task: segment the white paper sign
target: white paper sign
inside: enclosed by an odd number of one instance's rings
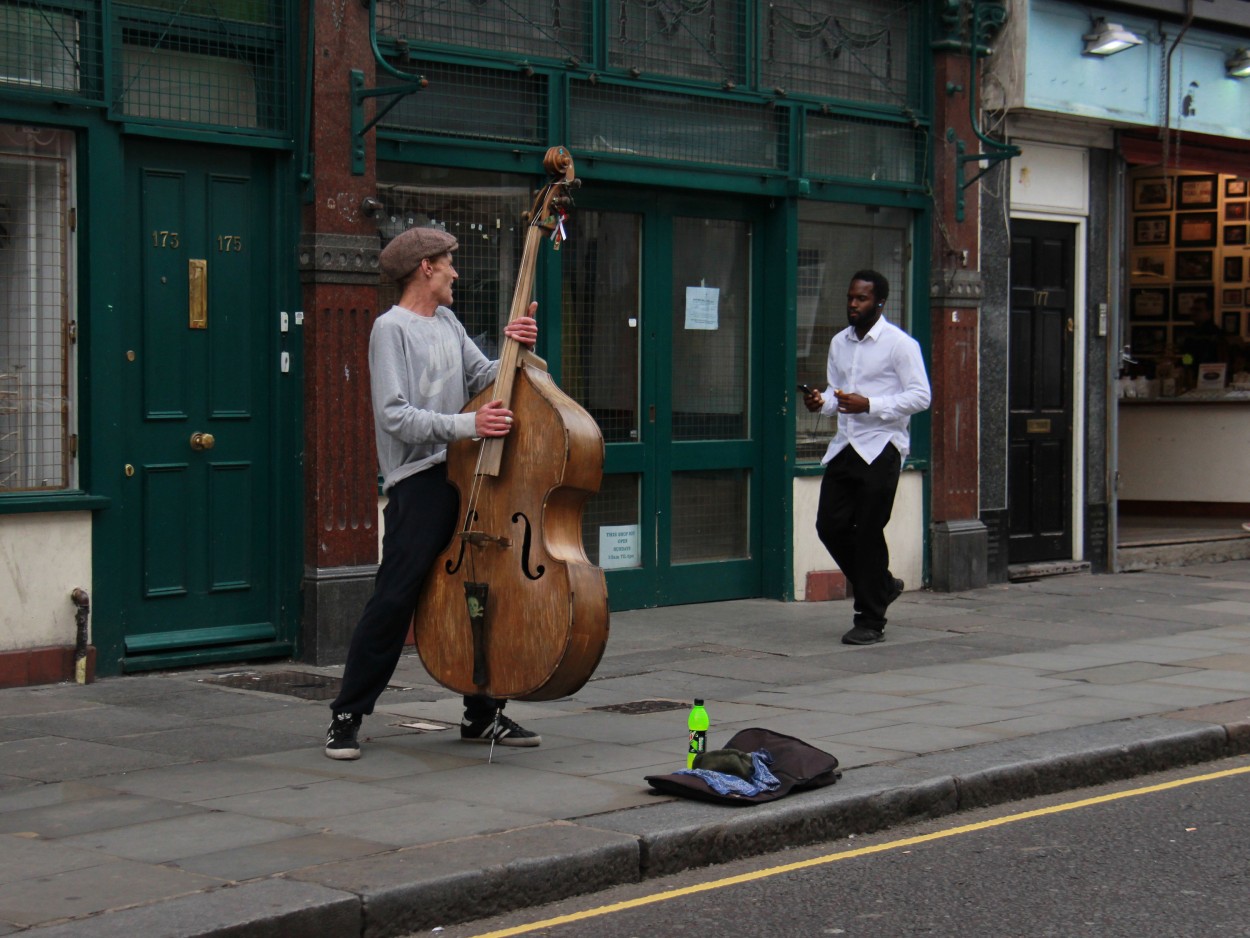
[[[636,567],[640,565],[639,548],[639,525],[613,526],[601,526],[599,530],[599,567],[606,569]]]
[[[686,330],[717,330],[718,323],[719,288],[687,286],[686,291],[686,303],[685,326]]]

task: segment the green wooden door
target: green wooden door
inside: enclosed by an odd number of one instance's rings
[[[584,514],[583,539],[592,558],[605,568],[613,609],[710,601],[761,595],[760,535],[759,318],[756,219],[742,203],[654,198],[617,200],[582,193],[572,237],[563,254],[565,284],[561,357],[564,373],[605,433],[606,452],[605,483]]]
[[[120,608],[111,620],[120,624],[123,670],[290,653],[291,643],[278,634],[275,577],[278,531],[275,522],[275,388],[282,367],[275,339],[280,325],[273,297],[272,184],[267,157],[243,151],[137,144],[127,148],[127,202],[134,210],[124,230],[133,251],[126,251],[128,301],[119,312],[126,347],[122,376],[124,408],[118,422],[125,477],[116,509]]]

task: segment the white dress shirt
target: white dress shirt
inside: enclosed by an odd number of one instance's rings
[[[910,448],[909,416],[927,409],[930,403],[931,392],[919,344],[909,334],[880,317],[861,341],[851,326],[835,335],[830,344],[827,367],[828,386],[823,393],[824,402],[820,413],[837,417],[837,431],[821,462],[826,465],[849,444],[866,463],[871,464],[891,442],[905,460]],[[838,413],[834,389],[861,395],[869,400],[869,412],[861,414]]]

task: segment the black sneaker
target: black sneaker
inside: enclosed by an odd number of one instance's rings
[[[497,718],[493,717],[471,722],[466,719],[461,724],[461,740],[467,742],[490,744],[493,740],[499,746],[524,747],[534,747],[541,744],[541,736],[525,729],[504,715],[500,713]]]
[[[331,759],[342,760],[354,760],[360,758],[361,752],[357,736],[362,719],[361,714],[334,713],[328,730],[324,754]]]
[[[857,625],[843,635],[841,640],[843,644],[854,645],[868,645],[877,643],[884,640],[883,630],[861,625]]]

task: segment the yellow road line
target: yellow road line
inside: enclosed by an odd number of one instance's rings
[[[654,894],[479,935],[474,938],[508,938],[542,929],[581,921],[635,908],[835,862],[885,852],[1017,822],[1181,787],[1188,785],[1250,773],[1250,766],[1246,766],[1075,801],[969,824],[932,833],[822,856]]]

